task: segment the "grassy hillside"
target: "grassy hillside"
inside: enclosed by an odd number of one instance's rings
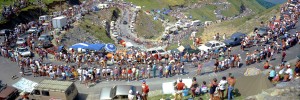
[[[224,16],[231,17],[239,14],[240,12],[240,8],[243,3],[244,5],[244,6],[251,9],[255,12],[258,13],[263,11],[266,10],[262,5],[255,0],[227,0],[230,4],[231,2],[231,6],[229,6],[228,10],[225,10],[221,12]]]
[[[274,16],[275,15],[279,14],[279,5],[278,5],[255,15],[253,15],[241,18],[234,20],[226,21],[221,23],[215,24],[212,25],[206,28],[205,29],[201,38],[205,41],[212,39],[213,35],[217,33],[224,34],[222,33],[226,33],[228,37],[229,36],[233,33],[238,31],[239,32],[250,33],[253,31],[254,27],[257,27],[260,23],[262,21],[266,22],[270,18]]]
[[[200,8],[194,9],[189,9],[186,13],[186,15],[190,16],[190,14],[193,18],[194,19],[200,19],[202,21],[208,21],[215,20],[217,19],[214,13],[214,11],[217,7],[213,5],[206,5]]]
[[[204,0],[123,0],[127,2],[132,2],[134,4],[138,6],[142,6],[143,8],[141,9],[148,10],[157,9],[168,8],[169,6],[173,6],[186,5],[193,4],[199,1],[206,1]]]
[[[142,12],[138,14],[136,24],[135,30],[137,31],[137,36],[139,37],[143,37],[147,39],[154,39],[160,36],[164,29],[163,25],[162,27],[162,22],[158,20],[154,20],[153,17],[149,16]]]

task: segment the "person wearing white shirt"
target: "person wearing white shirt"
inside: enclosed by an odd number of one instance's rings
[[[221,95],[221,99],[224,99],[224,92],[226,89],[227,82],[226,77],[223,76],[221,81],[220,81],[218,85],[220,90],[220,93],[219,94]]]
[[[287,65],[287,70],[284,72],[289,75],[289,76],[290,81],[293,77],[293,70],[292,70],[290,65]]]
[[[130,90],[129,89],[128,100],[134,100],[135,95],[133,95],[133,91],[131,90]]]

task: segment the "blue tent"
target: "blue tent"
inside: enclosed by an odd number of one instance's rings
[[[102,50],[105,46],[106,45],[101,43],[98,43],[94,44],[90,44],[88,47],[89,50],[93,50],[97,51]]]
[[[109,43],[105,45],[105,50],[109,52],[115,52],[117,49],[115,45],[113,44],[112,44]]]
[[[69,48],[77,49],[80,48],[85,49],[89,49],[89,45],[91,44],[85,43],[78,43],[73,45]]]

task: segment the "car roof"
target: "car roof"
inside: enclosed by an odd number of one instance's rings
[[[237,33],[234,33],[230,36],[233,37],[238,37],[242,35],[246,35],[246,34],[239,32],[235,32]]]
[[[129,85],[117,85],[116,87],[115,85],[116,91],[116,95],[128,95],[130,89],[131,90],[135,90],[135,86]]]
[[[110,99],[112,99],[111,94],[111,88],[107,87],[103,87],[105,88],[102,88],[101,92],[100,97],[101,100]]]
[[[222,43],[222,42],[214,40],[212,40],[207,42],[211,43]]]

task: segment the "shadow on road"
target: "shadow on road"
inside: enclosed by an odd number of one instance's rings
[[[86,100],[88,95],[89,94],[78,93],[77,97],[73,100]]]

